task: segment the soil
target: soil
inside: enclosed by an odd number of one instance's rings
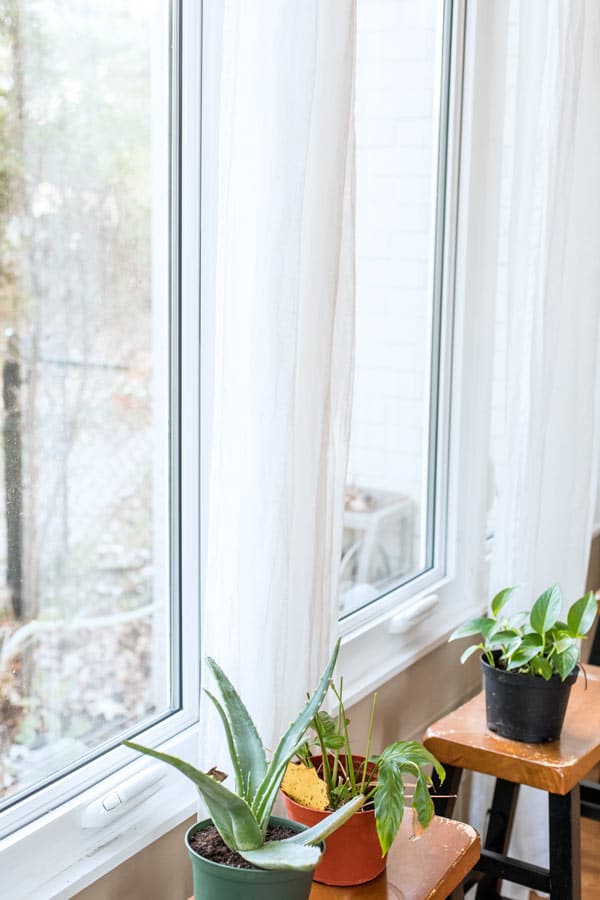
[[[194,834],[190,839],[190,845],[194,851],[203,857],[213,862],[236,868],[253,869],[257,868],[249,863],[235,851],[231,850],[224,842],[213,824]],[[266,833],[266,841],[282,840],[293,835],[297,832],[287,826],[275,825],[268,825]]]

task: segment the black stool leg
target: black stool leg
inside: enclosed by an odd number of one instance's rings
[[[552,900],[581,900],[580,816],[580,789],[579,785],[565,796],[549,793],[549,831],[550,853],[550,883]]]
[[[519,789],[518,784],[501,779],[497,779],[484,842],[484,849],[505,855],[508,848]],[[490,876],[486,876],[478,884],[476,894],[476,900],[497,900],[500,896],[499,892],[500,882]]]
[[[434,770],[432,775],[433,785],[431,791],[436,815],[448,818],[452,818],[463,769],[449,765],[445,766],[446,776],[442,784]]]

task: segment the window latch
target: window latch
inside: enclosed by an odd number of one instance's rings
[[[439,603],[439,597],[436,593],[425,597],[413,604],[407,609],[395,615],[390,621],[388,628],[389,634],[404,634],[408,632],[417,625],[424,621]]]
[[[90,803],[84,810],[82,814],[81,825],[83,829],[101,828],[106,826],[146,799],[158,789],[158,782],[168,774],[162,766],[156,765],[122,782],[103,796]]]

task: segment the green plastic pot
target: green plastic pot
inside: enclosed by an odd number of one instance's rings
[[[305,871],[281,870],[240,869],[213,862],[199,855],[190,847],[190,839],[192,835],[213,824],[209,818],[195,824],[188,830],[185,840],[193,868],[194,900],[265,900],[308,900],[311,889],[314,870]],[[269,824],[287,826],[297,832],[305,830],[305,826],[284,818],[272,816]]]

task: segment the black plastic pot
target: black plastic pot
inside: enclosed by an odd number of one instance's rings
[[[558,674],[547,681],[540,676],[534,676],[492,667],[482,655],[481,666],[484,677],[486,704],[487,725],[490,730],[509,739],[531,743],[542,743],[555,741],[560,737],[570,693],[579,672],[578,665],[563,682]]]

